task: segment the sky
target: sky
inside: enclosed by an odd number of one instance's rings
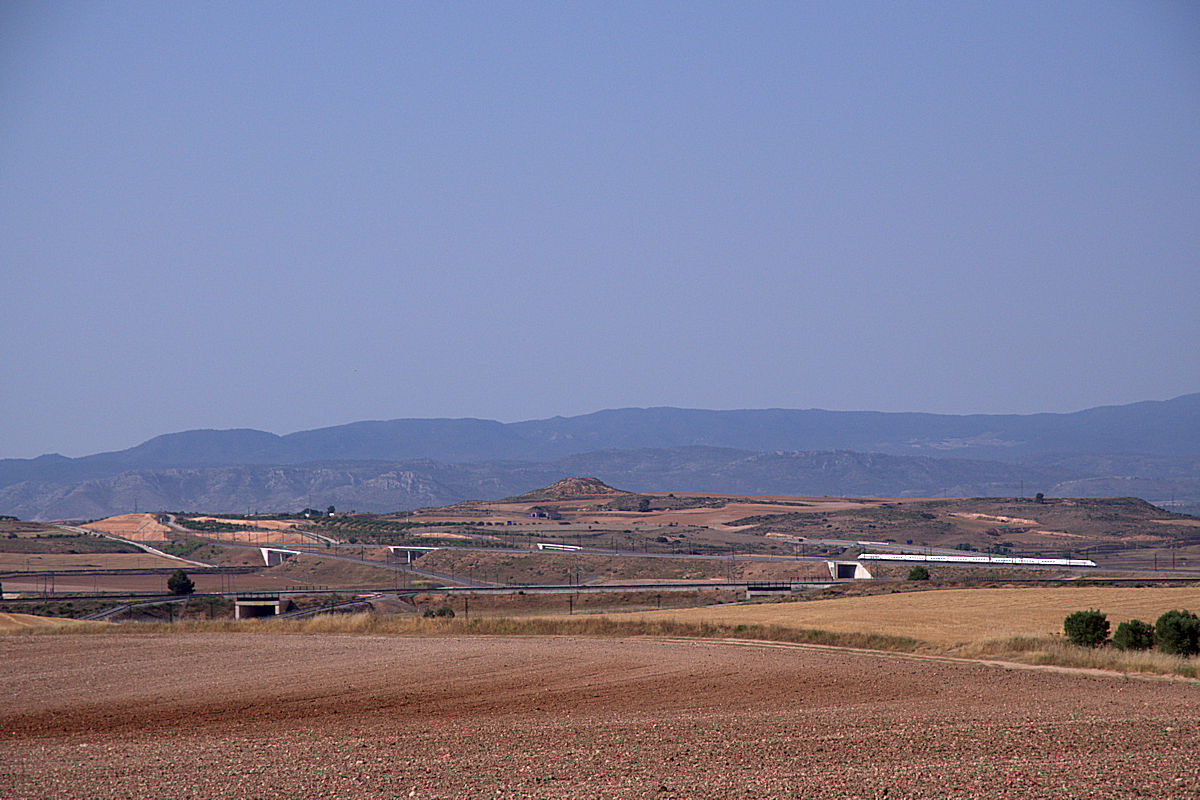
[[[1061,412],[1200,392],[1200,6],[1189,2],[311,3],[10,2],[0,5],[0,458],[120,450],[162,433],[195,428],[254,428],[282,433],[367,419],[474,417],[512,421],[625,407],[768,408],[995,413]]]

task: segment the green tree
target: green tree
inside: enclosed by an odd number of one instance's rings
[[[1090,647],[1097,647],[1102,645],[1107,641],[1110,627],[1105,615],[1097,609],[1077,611],[1066,617],[1064,624],[1064,629],[1068,638],[1073,644]]]
[[[924,566],[918,565],[911,568],[907,576],[907,580],[914,581],[929,581],[931,577],[930,571]]]
[[[1112,639],[1112,643],[1118,650],[1127,651],[1138,651],[1151,649],[1155,642],[1155,630],[1152,624],[1135,619],[1119,623]]]
[[[1183,610],[1173,610],[1165,613],[1158,618],[1155,625],[1155,633],[1159,648],[1163,653],[1191,656],[1200,654],[1200,619],[1194,613]]]
[[[167,582],[167,587],[170,592],[176,595],[191,595],[194,591],[195,584],[182,569],[177,569],[169,578]]]

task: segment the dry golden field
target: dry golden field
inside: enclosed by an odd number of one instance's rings
[[[89,523],[83,526],[89,530],[106,533],[133,541],[146,542],[161,542],[166,541],[171,530],[168,526],[158,522],[156,515],[147,513],[138,513],[115,516]]]
[[[68,570],[164,569],[177,568],[182,564],[177,560],[158,556],[148,553],[14,553],[0,552],[0,572],[38,572]]]
[[[190,518],[200,522],[213,522],[244,526],[249,528],[275,530],[291,530],[296,527],[296,523],[288,520],[256,519],[252,521],[231,518],[207,516],[198,516]]]
[[[1120,621],[1136,618],[1151,622],[1168,609],[1179,608],[1200,612],[1200,588],[1048,587],[932,590],[808,601],[716,606],[635,613],[623,616],[638,619],[670,619],[688,623],[739,624],[825,630],[840,633],[862,633],[909,637],[945,648],[1016,637],[1040,637],[1061,634],[1064,616],[1081,609],[1097,608],[1106,614],[1113,630]]]
[[[265,530],[214,531],[193,532],[194,537],[216,542],[257,545],[309,543],[313,541],[312,537],[295,531],[273,527]]]
[[[296,530],[296,523],[289,520],[260,519],[246,520],[208,516],[191,517],[195,522],[208,522],[221,523],[238,526],[239,530],[227,531],[193,531],[191,535],[214,541],[257,545],[312,542],[312,537]]]
[[[0,633],[10,633],[30,630],[35,628],[40,629],[47,627],[56,628],[74,627],[80,629],[105,625],[109,623],[89,622],[59,618],[48,617],[22,613],[16,613],[0,612]]]

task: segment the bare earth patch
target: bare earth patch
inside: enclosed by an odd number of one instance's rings
[[[11,798],[531,797],[535,798],[926,797],[1195,797],[1200,785],[1199,684],[932,662],[863,653],[713,642],[643,639],[511,638],[218,634],[9,636],[0,638],[0,688],[6,700],[0,707],[0,796]]]
[[[109,534],[133,541],[146,542],[161,542],[166,541],[171,530],[168,526],[158,522],[156,515],[145,513],[119,515],[83,525],[87,529]]]
[[[309,543],[313,541],[312,537],[293,529],[270,527],[265,527],[261,530],[249,529],[234,531],[212,531],[194,532],[194,536],[216,542],[226,542],[238,544],[261,545],[297,543]]]

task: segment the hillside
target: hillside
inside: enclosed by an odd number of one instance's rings
[[[52,455],[31,459],[0,459],[0,487],[24,480],[79,480],[131,470],[243,465],[272,465],[335,461],[400,461],[423,458],[449,463],[503,460],[550,462],[572,455],[608,449],[654,449],[693,446],[731,448],[758,452],[848,450],[891,454],[1015,461],[1076,454],[1132,455],[1192,458],[1200,451],[1200,397],[1199,393],[1168,400],[1098,408],[1067,414],[1003,415],[954,415],[778,409],[723,411],[665,408],[607,410],[587,415],[510,423],[473,419],[405,419],[363,422],[299,432],[283,436],[254,430],[197,430],[162,435],[130,449],[72,459]]]
[[[505,499],[510,502],[537,502],[582,499],[620,497],[629,493],[614,488],[595,478],[564,478],[549,486],[526,493],[522,495]]]
[[[1200,507],[1200,393],[1169,400],[1095,409],[1069,414],[963,416],[805,410],[706,411],[667,408],[611,410],[589,415],[506,424],[487,420],[400,420],[358,423],[279,436],[255,430],[193,431],[164,435],[127,450],[71,459],[56,455],[0,461],[0,513],[36,519],[89,518],[142,509],[289,510],[324,504],[382,511],[516,495],[568,475],[589,475],[636,492],[671,487],[682,491],[877,496],[1056,494],[1090,496],[1134,496],[1183,508]]]
[[[340,509],[382,512],[446,505],[467,500],[491,500],[516,496],[571,475],[592,475],[606,484],[634,492],[659,491],[668,486],[677,491],[802,496],[1030,496],[1039,491],[1051,496],[1085,495],[1081,485],[1101,486],[1100,496],[1137,495],[1159,502],[1200,496],[1200,469],[1187,475],[1179,464],[1176,477],[1163,483],[1164,492],[1148,477],[1137,482],[1144,492],[1114,491],[1132,482],[1125,476],[1095,477],[1071,468],[1029,467],[1004,463],[847,452],[756,453],[729,449],[690,447],[667,449],[599,452],[574,456],[551,463],[487,462],[451,465],[425,459],[400,462],[341,462],[277,466],[246,466],[132,471],[73,483],[25,482],[0,488],[0,512],[28,519],[92,519],[135,510],[202,510],[210,512],[290,511],[333,504]]]
[[[934,499],[802,497],[670,492],[611,493],[592,479],[568,479],[521,496],[491,501],[472,501],[396,515],[351,515],[313,520],[320,532],[338,539],[352,536],[373,544],[404,544],[412,536],[460,543],[467,536],[487,546],[529,547],[531,542],[558,542],[597,550],[663,554],[753,552],[765,555],[812,555],[849,558],[865,550],[905,551],[941,548],[941,554],[967,552],[1036,557],[1094,557],[1106,568],[1136,572],[1155,571],[1159,566],[1191,570],[1200,564],[1200,518],[1172,513],[1135,498],[977,497]],[[478,574],[514,566],[511,551],[482,558],[477,553],[459,554]],[[601,561],[574,564],[593,571],[606,569]],[[735,567],[717,564],[717,572],[727,574]],[[425,563],[447,563],[447,554]]]

